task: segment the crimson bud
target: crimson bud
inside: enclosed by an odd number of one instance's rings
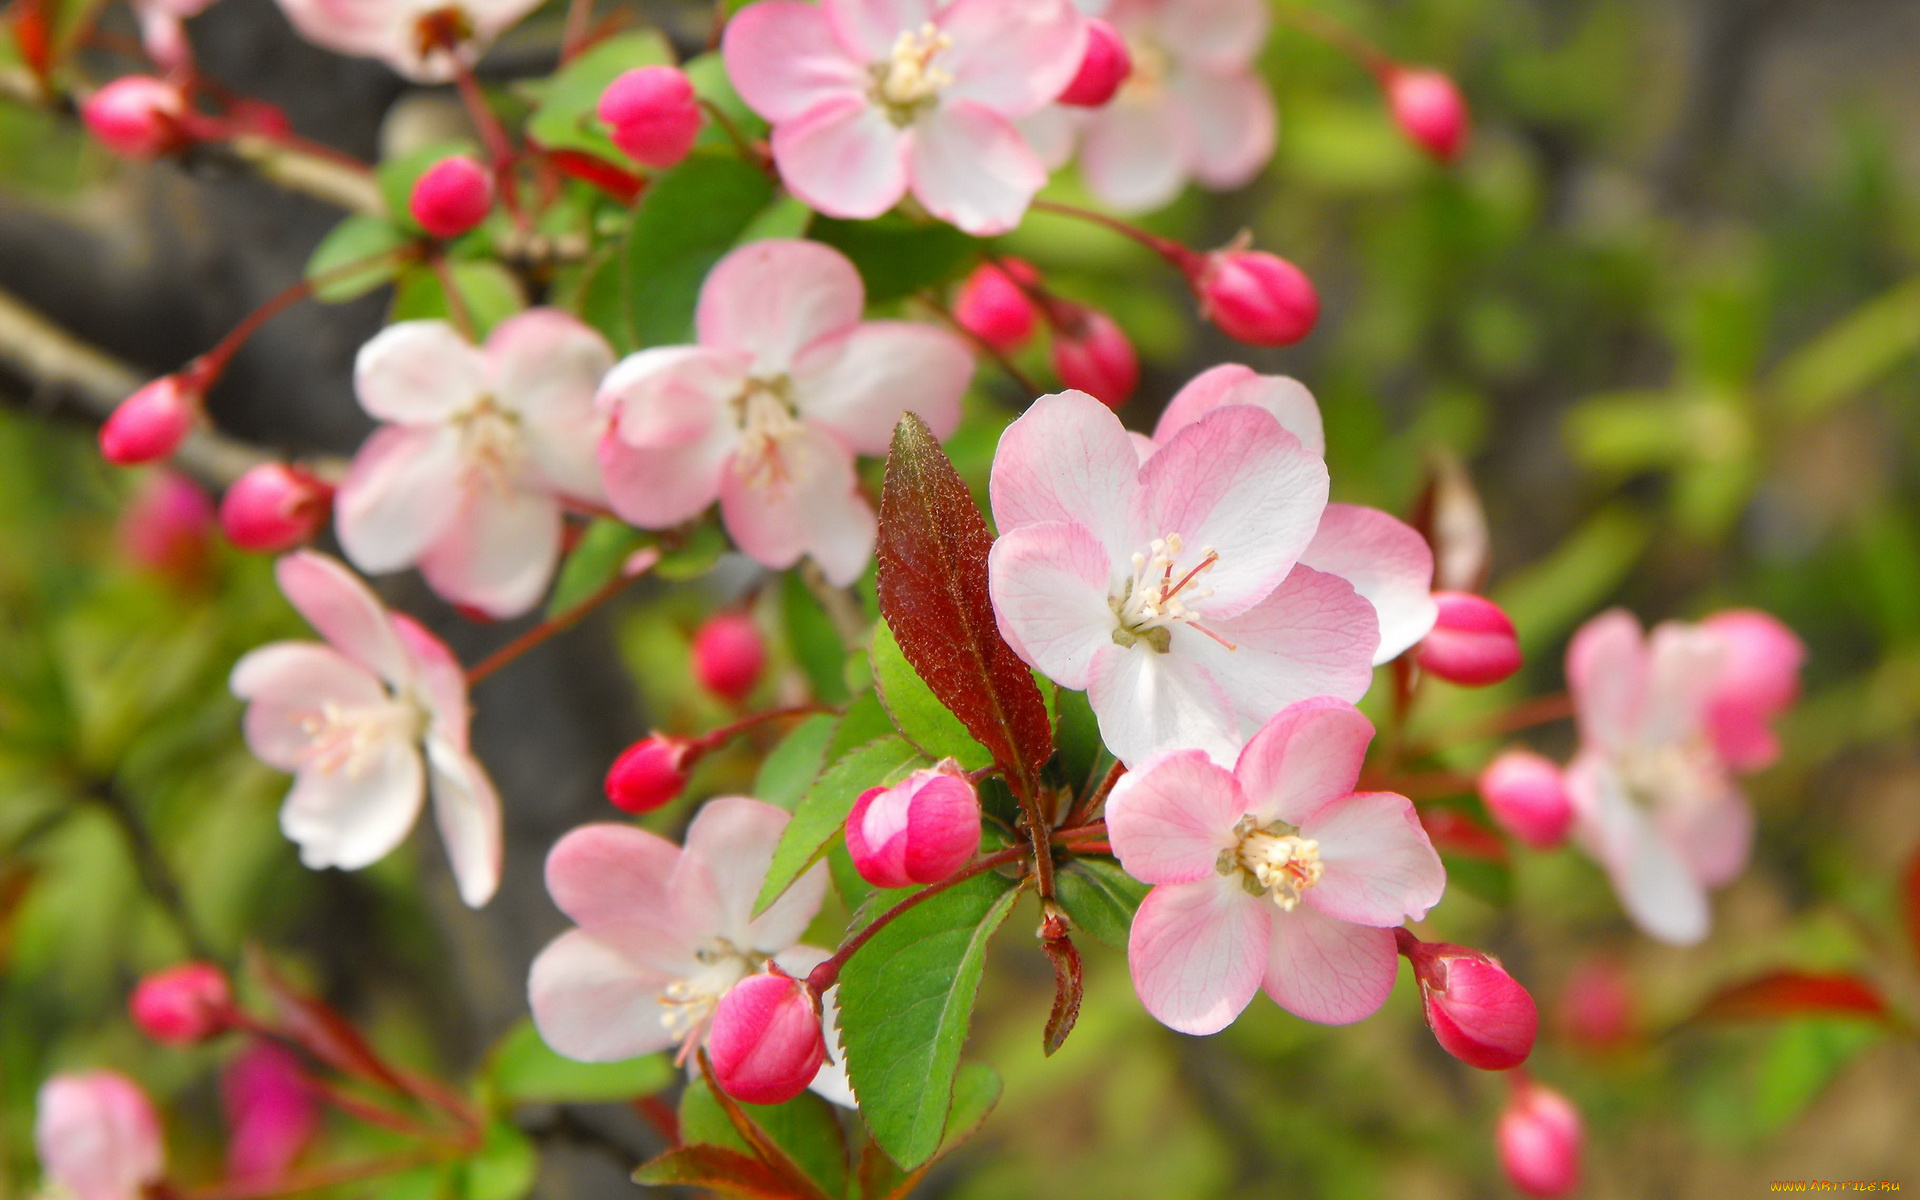
[[[469,157],[453,156],[436,163],[416,179],[409,201],[409,211],[422,229],[435,238],[447,239],[461,236],[479,225],[491,210],[494,201],[495,181],[486,169]]]
[[[301,468],[280,463],[265,463],[248,470],[228,488],[218,510],[221,526],[230,543],[242,549],[262,553],[278,553],[311,540],[325,523],[331,511],[334,487]]]
[[[172,1045],[190,1045],[206,1040],[230,1028],[233,1014],[233,997],[227,978],[220,968],[206,962],[189,962],[147,976],[136,987],[129,1001],[130,1016],[142,1033],[157,1042]]]
[[[1320,312],[1320,300],[1309,278],[1290,262],[1269,253],[1247,250],[1226,250],[1207,255],[1193,281],[1205,316],[1229,336],[1253,346],[1283,347],[1301,341],[1315,328]]]
[[[121,402],[102,427],[98,440],[104,457],[115,464],[125,466],[149,463],[171,455],[191,431],[200,402],[199,394],[189,390],[178,375],[169,375],[148,383]]]
[[[1057,325],[1052,344],[1052,362],[1064,386],[1088,393],[1111,408],[1119,408],[1130,398],[1139,380],[1140,369],[1137,355],[1127,336],[1109,316],[1097,310],[1075,307]]]
[[[1454,161],[1464,149],[1470,135],[1470,117],[1466,104],[1453,80],[1443,72],[1426,68],[1404,69],[1396,68],[1387,74],[1384,81],[1388,102],[1396,122],[1404,135],[1437,161],[1447,163]]]
[[[82,120],[95,139],[115,154],[132,159],[150,159],[181,150],[193,140],[184,123],[189,111],[185,97],[177,86],[152,76],[125,76],[104,86],[87,99],[81,109]]]
[[[707,1048],[718,1084],[731,1097],[747,1103],[776,1104],[790,1100],[806,1090],[827,1057],[819,1001],[804,982],[779,972],[750,976],[731,987],[716,1007]]]
[[[1133,65],[1127,43],[1112,25],[1098,17],[1087,20],[1087,40],[1086,49],[1075,77],[1057,99],[1060,104],[1079,107],[1099,107],[1108,103],[1132,73]]]
[[[846,824],[846,847],[861,878],[879,887],[894,888],[939,882],[966,864],[978,850],[981,833],[980,805],[974,786],[950,759],[934,768],[918,770],[893,787],[869,789],[857,799]]]
[[[598,104],[598,115],[610,128],[610,137],[623,152],[643,165],[658,168],[675,166],[690,153],[701,127],[701,113],[695,91],[684,73],[673,67],[657,65],[630,70],[616,78],[603,92]]]
[[[1422,943],[1404,929],[1395,931],[1402,953],[1408,957],[1420,987],[1427,1023],[1442,1047],[1458,1059],[1482,1070],[1504,1070],[1520,1065],[1529,1055],[1537,1033],[1538,1015],[1532,996],[1495,960],[1479,952],[1446,943]]]
[[[744,613],[720,613],[703,624],[692,641],[693,672],[702,685],[725,700],[737,703],[753,691],[764,669],[767,656],[765,642],[753,619]]]
[[[1038,272],[1024,260],[1004,259],[997,263],[982,263],[964,282],[955,300],[954,318],[963,330],[1001,353],[1013,353],[1031,336],[1038,316],[1034,303],[1022,284],[1033,285],[1038,279]]]
[[[635,743],[618,757],[608,772],[605,783],[608,798],[618,809],[637,814],[652,811],[677,798],[685,788],[693,762],[692,746],[688,742],[656,733]]]
[[[1488,812],[1500,826],[1517,839],[1536,849],[1551,849],[1564,842],[1575,814],[1560,768],[1548,758],[1526,750],[1505,751],[1488,764],[1479,777],[1478,788]]]
[[[1502,1165],[1511,1183],[1524,1194],[1548,1200],[1573,1194],[1580,1182],[1584,1131],[1578,1111],[1562,1094],[1530,1080],[1517,1081],[1497,1126],[1497,1141]]]
[[[1472,593],[1436,592],[1433,597],[1439,609],[1436,625],[1416,649],[1416,660],[1422,669],[1438,677],[1464,686],[1488,686],[1512,676],[1523,663],[1514,625],[1496,604]]]

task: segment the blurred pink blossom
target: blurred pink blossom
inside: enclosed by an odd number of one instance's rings
[[[155,471],[144,480],[120,518],[118,529],[120,543],[128,557],[146,569],[185,580],[195,577],[206,563],[215,517],[213,501],[197,483],[182,474],[162,468]]]
[[[221,1081],[222,1099],[230,1132],[227,1153],[227,1176],[237,1181],[273,1180],[285,1173],[319,1130],[321,1109],[297,1054],[277,1044],[263,1040],[254,1042],[224,1069]]]
[[[165,1148],[159,1119],[149,1099],[135,1082],[116,1072],[101,1070],[52,1076],[39,1090],[34,1134],[37,1153],[48,1180],[76,1200],[140,1200],[165,1174]]]
[[[541,0],[380,0],[279,0],[280,6],[299,34],[315,44],[346,56],[378,58],[406,77],[417,82],[444,82],[455,77],[457,58],[471,64],[494,38],[540,6]]]

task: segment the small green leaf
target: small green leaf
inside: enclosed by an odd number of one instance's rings
[[[803,237],[814,217],[814,213],[795,197],[781,195],[752,220],[736,241],[737,246],[760,240],[779,238],[793,239]]]
[[[968,733],[963,723],[942,705],[902,654],[890,628],[883,621],[875,625],[870,652],[871,667],[877,693],[899,732],[931,758],[952,757],[970,771],[992,765],[992,754]]]
[[[480,339],[496,325],[527,307],[515,276],[499,263],[488,261],[463,261],[451,263],[446,268]],[[439,274],[425,266],[415,265],[401,273],[389,317],[390,322],[420,319],[454,320],[455,314]]]
[[[753,795],[762,801],[790,811],[796,807],[824,764],[828,747],[839,724],[838,717],[823,713],[805,718],[785,736],[763,760],[756,777]]]
[[[392,281],[401,265],[395,252],[407,242],[406,236],[385,219],[357,214],[349,217],[327,234],[310,257],[304,273],[309,280],[343,271],[356,263],[382,256],[381,261],[362,270],[354,271],[315,288],[314,298],[324,303],[340,303],[356,298]]]
[[[698,154],[655,178],[636,207],[628,240],[625,283],[627,309],[635,344],[644,347],[691,341],[691,320],[700,288],[710,268],[731,248],[773,199],[773,184],[764,171],[735,157]]]
[[[839,1000],[850,1077],[873,1137],[896,1163],[910,1170],[931,1159],[941,1147],[955,1103],[955,1076],[984,965],[987,943],[1010,913],[1021,890],[997,874],[984,873],[947,889],[888,923],[848,961],[840,977]]]
[[[686,532],[674,548],[666,551],[652,569],[653,575],[670,582],[683,582],[706,574],[726,551],[728,543],[725,536],[713,521],[703,521]]]
[[[841,836],[846,819],[858,796],[867,789],[897,780],[913,767],[925,763],[917,750],[903,739],[890,735],[868,742],[833,762],[801,799],[776,848],[769,871],[753,912],[763,912]]]
[[[646,536],[622,522],[608,518],[598,518],[590,523],[562,565],[547,610],[549,619],[562,615],[586,600],[617,577],[625,563],[646,541]]]
[[[1057,872],[1055,878],[1058,898],[1075,924],[1106,944],[1122,948],[1126,946],[1134,914],[1150,888],[1129,876],[1115,861],[1103,858],[1073,858]]]
[[[494,1046],[484,1075],[499,1097],[511,1103],[586,1103],[626,1101],[655,1093],[672,1084],[677,1074],[664,1056],[655,1055],[617,1063],[581,1063],[561,1056],[546,1045],[530,1021],[521,1020]]]
[[[484,1145],[478,1154],[463,1165],[458,1193],[463,1200],[516,1200],[531,1193],[538,1167],[538,1153],[531,1140],[515,1126],[506,1122],[497,1122],[488,1128]]]
[[[811,226],[811,236],[842,251],[858,268],[866,287],[868,302],[879,303],[900,299],[927,288],[939,286],[959,278],[973,264],[980,243],[945,223],[890,214],[871,220],[853,222],[821,217]]]
[[[546,150],[571,149],[591,153],[622,165],[629,162],[614,146],[596,117],[599,97],[616,77],[633,68],[674,63],[673,49],[659,32],[649,30],[622,34],[600,41],[565,65],[539,88],[540,99],[526,126],[528,134]]]
[[[777,1105],[741,1104],[742,1111],[809,1178],[831,1196],[844,1195],[849,1171],[844,1134],[831,1104],[810,1092],[791,1100]],[[706,1144],[751,1154],[751,1148],[736,1130],[702,1078],[692,1078],[682,1096],[679,1111],[683,1141],[690,1144]]]

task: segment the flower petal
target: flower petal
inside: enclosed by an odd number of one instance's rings
[[[693,870],[697,884],[710,894],[718,923],[715,932],[742,947],[750,946],[770,955],[795,944],[823,902],[827,880],[822,863],[795,882],[777,903],[755,920],[750,914],[770,867],[775,848],[791,817],[774,806],[744,797],[724,797],[704,804],[687,831],[683,861],[675,877],[676,884]]]
[[[1234,404],[1249,404],[1266,409],[1312,454],[1325,457],[1325,437],[1321,414],[1311,391],[1292,377],[1260,374],[1243,365],[1230,363],[1213,367],[1196,376],[1175,395],[1161,415],[1152,434],[1155,445],[1166,442],[1181,429],[1219,407]]]
[[[1319,883],[1304,894],[1305,902],[1329,917],[1356,924],[1387,927],[1422,918],[1439,900],[1445,888],[1445,871],[1416,814],[1411,801],[1393,793],[1362,793],[1339,799],[1321,807],[1301,825],[1301,835],[1317,841],[1324,873]]]
[[[449,500],[465,486],[466,469],[458,431],[446,426],[386,426],[376,431],[360,448],[336,496],[336,532],[346,553],[362,569],[380,574],[412,565],[447,527],[455,507]]]
[[[363,346],[356,358],[354,383],[362,407],[378,420],[402,424],[437,424],[472,406],[487,390],[486,362],[481,353],[443,320],[416,320],[390,325]]]
[[[282,557],[276,564],[276,578],[283,593],[304,618],[336,649],[392,684],[410,680],[410,667],[387,611],[364,582],[335,558],[302,549]]]
[[[1435,560],[1426,539],[1405,523],[1380,510],[1349,504],[1328,504],[1316,535],[1300,559],[1307,566],[1345,579],[1374,607],[1380,630],[1380,644],[1373,655],[1376,666],[1399,656],[1426,636],[1438,618],[1438,608],[1431,595]]]
[[[1105,745],[1130,766],[1172,748],[1198,748],[1223,765],[1234,758],[1242,741],[1230,698],[1205,667],[1189,656],[1157,653],[1144,642],[1129,648],[1109,645],[1096,653],[1087,691]]]
[[[821,5],[836,37],[848,52],[872,63],[887,60],[901,32],[916,31],[934,20],[942,6],[942,0],[823,0]]]
[[[416,621],[403,614],[392,614],[391,619],[410,663],[418,694],[424,699],[431,714],[433,732],[450,746],[461,751],[467,750],[471,710],[468,701],[464,669],[448,647]]]
[[[1033,197],[1046,182],[1047,169],[1008,118],[979,103],[963,100],[943,104],[915,122],[910,150],[910,186],[915,197],[930,213],[975,236],[991,236],[1007,232],[1019,223]]]
[[[426,741],[430,786],[435,816],[462,901],[473,909],[484,906],[498,889],[504,852],[500,799],[487,773],[469,753],[433,736]]]
[[[1002,535],[1022,525],[1053,521],[1077,523],[1092,532],[1115,561],[1123,562],[1154,535],[1137,535],[1129,523],[1140,466],[1133,444],[1117,416],[1103,404],[1083,392],[1069,391],[1040,397],[1002,433],[994,458],[989,489],[993,518]]]
[[[669,528],[699,515],[716,500],[738,438],[729,426],[689,447],[637,448],[627,443],[616,428],[603,436],[599,445],[599,459],[610,505],[618,516],[645,529]]]
[[[1106,552],[1083,526],[1062,521],[1016,527],[996,540],[989,555],[989,588],[1000,632],[1023,658],[1061,686],[1079,690],[1087,688],[1096,653],[1112,644],[1117,620],[1108,600],[1112,573]]]
[[[1375,730],[1369,720],[1348,702],[1328,696],[1321,696],[1288,705],[1253,734],[1240,754],[1233,771],[1251,810],[1264,825],[1278,820],[1297,826],[1326,805],[1351,795]]]
[[[723,258],[707,277],[700,294],[696,318],[700,342],[707,347],[751,356],[750,375],[768,380],[790,369],[802,351],[817,340],[843,333],[860,322],[865,302],[864,286],[854,265],[840,252],[822,243],[791,239],[767,239],[743,245]]]
[[[646,349],[624,359],[603,379],[596,396],[596,406],[615,420],[620,438],[630,447],[650,449],[675,449],[691,447],[731,430],[730,403],[747,388],[749,359],[745,353],[716,350],[699,346],[669,346]]]
[[[846,219],[872,219],[891,209],[905,194],[908,186],[907,139],[890,121],[884,111],[856,95],[821,102],[797,118],[775,125],[770,145],[784,185],[810,208],[829,216]]]
[[[417,744],[394,737],[368,755],[355,772],[311,769],[300,772],[280,814],[284,835],[300,846],[302,863],[313,869],[332,867],[356,871],[384,857],[403,842],[416,820],[425,798],[425,771]]]
[[[671,1047],[678,1040],[667,1023],[659,995],[674,977],[633,961],[584,931],[573,929],[549,944],[533,962],[529,982],[529,1001],[534,1022],[547,1044],[567,1057],[586,1062],[611,1062],[634,1058]]]
[[[1258,991],[1265,964],[1270,922],[1276,909],[1245,893],[1231,878],[1218,875],[1192,883],[1159,886],[1150,891],[1134,917],[1129,937],[1128,960],[1137,993],[1150,1014],[1173,1029],[1195,1035],[1213,1034],[1231,1024]]]
[[[1183,0],[1178,4],[1160,5],[1155,15],[1153,35],[1180,62],[1220,67],[1244,66],[1252,62],[1264,45],[1269,21],[1263,0]]]
[[[1676,945],[1693,945],[1706,938],[1712,916],[1705,889],[1680,856],[1627,795],[1621,780],[1610,766],[1592,754],[1582,754],[1570,766],[1565,778],[1577,813],[1576,836],[1606,870],[1629,917],[1651,937]]]
[[[558,502],[549,493],[517,489],[505,490],[482,486],[468,492],[455,519],[423,557],[419,566],[428,583],[443,597],[501,619],[524,614],[540,600],[559,562],[563,523]]]
[[[1644,745],[1669,745],[1691,741],[1704,727],[1707,708],[1724,670],[1725,646],[1722,640],[1700,626],[1665,621],[1653,629],[1647,641],[1648,682],[1645,700],[1640,716],[1638,735]]]
[[[802,417],[832,430],[858,454],[885,456],[894,430],[904,412],[912,411],[925,420],[937,438],[948,438],[960,422],[961,401],[974,372],[974,361],[964,342],[948,331],[909,321],[864,322],[838,336],[818,341],[802,352],[793,369],[793,401]]]
[[[1088,190],[1108,205],[1124,212],[1140,212],[1162,207],[1177,196],[1191,171],[1192,134],[1165,95],[1144,99],[1123,93],[1105,108],[1096,111],[1086,123],[1079,160],[1081,173]]]
[[[940,64],[954,79],[942,93],[943,100],[976,102],[1010,119],[1025,116],[1051,103],[1074,78],[1086,50],[1086,23],[1068,0],[954,0],[942,9],[936,23],[952,40],[951,48],[941,56]]]
[[[232,692],[249,703],[244,720],[244,735],[251,753],[269,765],[288,773],[299,769],[312,747],[309,723],[318,717],[323,703],[355,708],[380,704],[389,697],[386,688],[363,666],[321,643],[288,641],[266,645],[249,652],[235,665],[229,681]]]
[[[1589,620],[1574,634],[1567,649],[1566,674],[1583,743],[1610,750],[1622,749],[1632,742],[1640,726],[1649,683],[1648,656],[1638,621],[1623,609],[1612,609]]]
[[[605,420],[595,409],[596,390],[615,363],[611,349],[599,333],[566,313],[544,308],[521,313],[496,326],[484,349],[491,367],[494,397],[505,407],[520,414],[527,450],[549,487],[594,502],[604,496],[595,450]]]
[[[1371,1015],[1387,1000],[1397,975],[1398,956],[1391,930],[1352,924],[1327,916],[1303,903],[1291,912],[1274,914],[1269,955],[1263,983],[1268,995],[1283,1008],[1305,1019],[1329,1025],[1349,1024]]]
[[[1652,814],[1652,821],[1666,842],[1673,847],[1696,879],[1707,889],[1726,885],[1744,871],[1751,857],[1755,823],[1751,805],[1729,779],[1709,776],[1701,778],[1695,791],[1684,804],[1667,806]]]
[[[558,908],[587,931],[596,931],[639,920],[652,920],[670,927],[673,903],[669,882],[683,854],[679,846],[657,835],[625,824],[597,823],[578,827],[561,838],[548,854],[545,866],[545,883]],[[686,939],[691,942],[705,931],[689,929]]]
[[[863,66],[837,41],[822,7],[793,0],[763,0],[738,11],[727,24],[721,50],[729,79],[745,103],[768,122],[789,121],[826,101],[864,92],[869,80]]]
[[[857,579],[871,558],[877,522],[871,508],[859,490],[851,453],[825,430],[804,424],[799,432],[778,443],[775,463],[757,467],[738,455],[722,473],[720,498],[724,522],[737,547],[764,566],[777,570],[789,568],[804,554],[815,558],[830,581],[842,587]]]
[[[1197,750],[1176,750],[1155,757],[1121,778],[1107,802],[1106,815],[1112,846],[1127,872],[1143,882],[1159,885],[1189,883],[1214,875],[1219,852],[1234,847],[1233,827],[1249,807],[1233,775]]]
[[[1238,188],[1252,181],[1271,160],[1277,136],[1277,120],[1273,99],[1264,82],[1250,72],[1224,73],[1180,72],[1169,83],[1180,122],[1185,127],[1194,177],[1207,186],[1219,190]]]

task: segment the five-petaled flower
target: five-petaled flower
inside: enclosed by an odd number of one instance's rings
[[[282,827],[309,868],[362,869],[393,851],[411,831],[429,791],[460,895],[469,906],[485,905],[497,888],[502,854],[501,809],[493,784],[469,749],[467,688],[461,668],[447,647],[408,616],[388,612],[362,581],[335,559],[304,550],[282,558],[275,569],[283,593],[329,643],[287,641],[260,647],[241,659],[231,674],[231,690],[247,703],[245,738],[256,757],[296,778],[281,814]]]
[[[1153,886],[1131,925],[1128,955],[1135,986],[1147,1011],[1176,1031],[1211,1034],[1231,1023],[1262,987],[1277,1004],[1306,1019],[1329,1024],[1353,1023],[1383,1004],[1397,976],[1398,954],[1391,928],[1423,917],[1442,895],[1446,876],[1409,800],[1393,793],[1353,793],[1373,728],[1363,715],[1344,702],[1324,696],[1289,706],[1254,734],[1230,772],[1196,750],[1177,750],[1155,757],[1119,781],[1107,806],[1107,821],[1113,848],[1127,872]]]
[[[855,454],[885,454],[898,418],[911,408],[942,438],[954,430],[974,364],[958,336],[930,326],[904,321],[862,321],[865,289],[853,264],[837,251],[815,242],[776,239],[756,242],[732,252],[714,268],[701,290],[696,317],[698,344],[647,349],[620,362],[600,389],[599,403],[614,419],[599,448],[607,492],[616,513],[645,528],[666,528],[695,517],[718,499],[726,527],[740,549],[767,567],[781,570],[810,555],[836,585],[856,580],[871,558],[876,521],[854,473]]]
[[[551,579],[561,552],[564,505],[604,502],[595,450],[602,423],[594,408],[595,391],[614,359],[603,337],[578,320],[555,309],[535,309],[504,321],[478,349],[442,321],[422,320],[389,326],[360,350],[354,382],[362,407],[386,423],[364,443],[336,497],[337,529],[347,556],[362,570],[379,573],[417,564],[433,589],[449,600],[501,618],[533,608]]]
[[[539,7],[540,0],[278,0],[294,28],[310,42],[343,55],[380,59],[404,76],[418,82],[444,82],[452,78],[461,62],[470,65],[493,39]]]
[[[1252,731],[1291,702],[1325,694],[1356,701],[1368,688],[1379,629],[1372,606],[1344,580],[1301,564],[1326,508],[1328,479],[1325,465],[1269,412],[1252,404],[1223,405],[1173,432],[1146,459],[1110,409],[1081,392],[1065,392],[1041,398],[1001,437],[990,480],[991,506],[1001,534],[990,555],[989,584],[1000,631],[1017,653],[1063,687],[1087,690],[1105,744],[1130,765],[1169,748],[1196,748],[1229,763]]]
[[[818,5],[790,0],[761,0],[729,21],[723,48],[728,74],[745,102],[773,125],[770,147],[784,183],[808,205],[833,217],[874,218],[892,208],[909,192],[931,214],[977,236],[1004,233],[1015,226],[1046,179],[1046,168],[1013,123],[1052,102],[1072,80],[1083,56],[1086,23],[1067,0],[825,0]]]

